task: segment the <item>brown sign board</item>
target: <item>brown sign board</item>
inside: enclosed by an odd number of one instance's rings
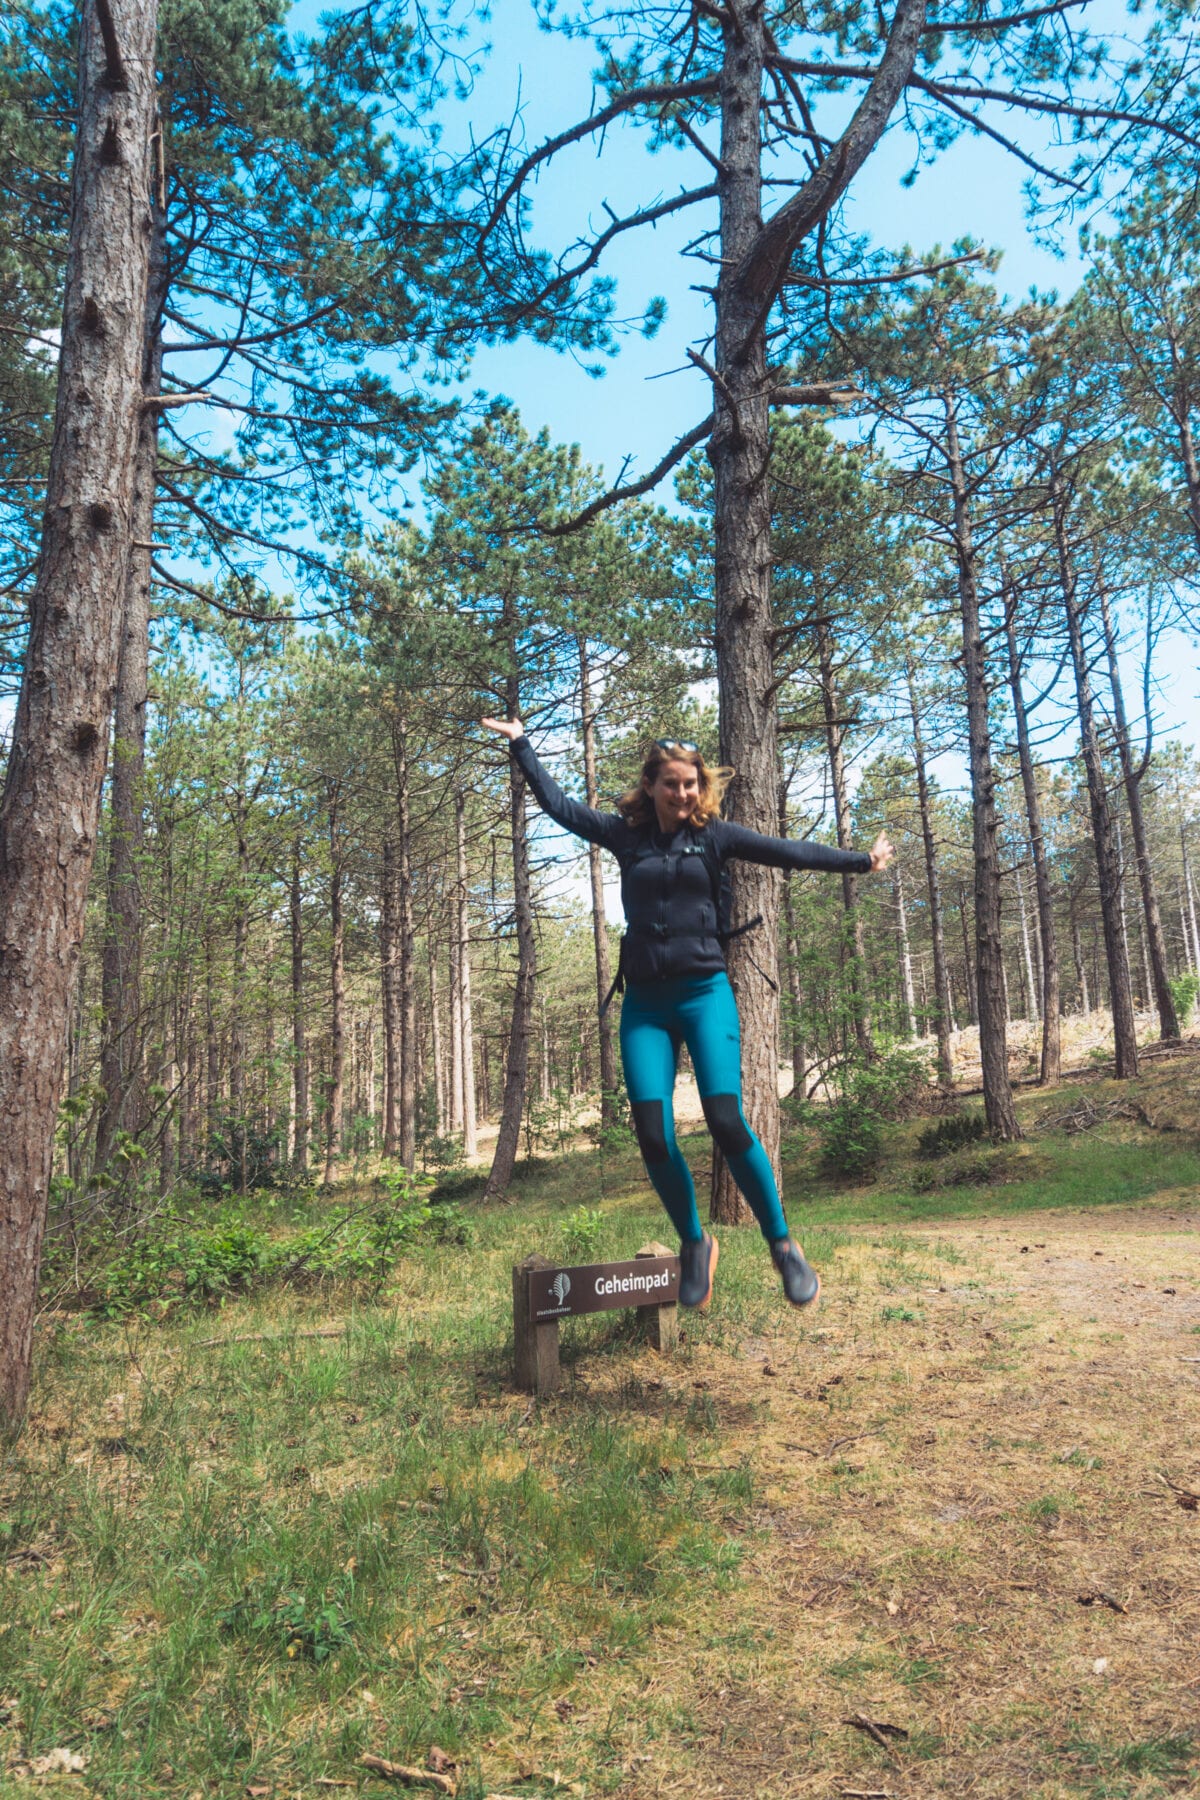
[[[533,1324],[608,1310],[675,1304],[678,1300],[680,1269],[678,1256],[640,1257],[628,1261],[568,1268],[547,1267],[528,1271],[529,1321]]]

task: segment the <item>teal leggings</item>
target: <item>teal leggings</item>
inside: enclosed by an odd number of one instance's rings
[[[680,1045],[686,1043],[694,1067],[706,1122],[739,1188],[753,1210],[765,1238],[771,1243],[789,1234],[770,1160],[744,1118],[741,1102],[740,1024],[735,999],[726,974],[722,973],[627,986],[622,1004],[620,1039],[626,1083],[638,1139],[649,1177],[683,1242],[698,1242],[702,1235],[692,1177],[675,1138],[672,1100]]]

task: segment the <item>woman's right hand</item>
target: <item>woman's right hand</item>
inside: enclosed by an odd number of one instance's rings
[[[525,734],[525,728],[519,719],[511,720],[503,720],[492,718],[483,718],[480,723],[486,728],[496,732],[505,737],[510,743]]]

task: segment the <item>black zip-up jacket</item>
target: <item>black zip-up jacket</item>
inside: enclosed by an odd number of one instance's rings
[[[542,810],[571,833],[614,854],[621,869],[621,897],[628,927],[621,954],[621,975],[635,983],[712,974],[725,969],[725,943],[729,935],[727,861],[739,859],[784,870],[870,871],[869,853],[845,850],[815,842],[774,838],[718,818],[701,828],[686,826],[667,836],[654,824],[633,827],[621,815],[598,812],[567,797],[538,759],[526,735],[511,743],[511,751]]]

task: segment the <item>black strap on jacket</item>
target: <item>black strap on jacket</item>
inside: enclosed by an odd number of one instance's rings
[[[602,1020],[607,1014],[616,995],[624,992],[626,981],[624,969],[624,948],[627,937],[633,935],[664,939],[674,936],[694,936],[694,928],[657,925],[650,931],[624,934],[621,941],[616,975],[599,1009],[599,1016]],[[735,929],[715,934],[724,949],[732,941],[749,933],[763,924],[763,916],[759,914]],[[749,961],[774,992],[779,993],[779,984],[750,956]]]

